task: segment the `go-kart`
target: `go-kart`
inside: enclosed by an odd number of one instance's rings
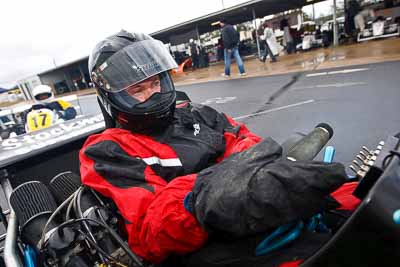
[[[59,123],[63,123],[62,115],[63,111],[57,111],[51,110],[47,108],[39,108],[32,110],[33,105],[29,104],[25,104],[8,109],[0,110],[0,140],[4,140],[13,137],[21,135],[28,132],[31,132],[46,128]],[[80,107],[77,96],[75,95],[71,95],[61,98],[57,98],[69,102],[74,103],[74,107],[78,114],[78,117],[81,116]],[[54,101],[58,101],[55,98]]]
[[[5,242],[3,252],[3,257],[6,267],[35,266],[155,266],[142,260],[129,249],[123,227],[123,220],[112,201],[81,185],[79,175],[78,151],[89,135],[103,131],[106,124],[101,115],[79,118],[32,133],[8,139],[0,143],[1,217],[6,233],[2,238]],[[302,261],[300,266],[395,266],[400,258],[400,146],[399,137],[390,136],[375,149],[362,148],[352,167],[356,175],[348,180],[358,180],[359,184],[353,194],[363,201],[350,216],[345,218],[336,230],[331,232],[331,237]],[[296,241],[291,242],[290,239],[280,239],[269,247],[263,247],[265,253],[257,253],[258,246],[252,247],[243,241],[234,241],[252,254],[246,258],[230,253],[229,258],[219,255],[217,259],[212,257],[215,251],[212,244],[195,253],[185,260],[158,266],[279,266],[266,263],[278,253],[284,254]],[[299,151],[316,155],[317,151],[310,137],[315,135],[315,130],[292,145]],[[324,161],[332,161],[334,154],[334,148],[330,147],[325,150]],[[226,245],[225,249],[235,250],[238,246]],[[327,142],[319,142],[319,149]],[[274,232],[263,241],[274,237]]]

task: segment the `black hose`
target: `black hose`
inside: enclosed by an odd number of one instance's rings
[[[66,212],[65,216],[65,220],[67,221],[71,219],[70,216],[72,210],[74,206],[74,201],[71,201],[68,206]]]
[[[97,243],[93,242],[93,240],[85,233],[81,230],[78,229],[77,231],[93,246],[96,250],[104,256],[110,261],[116,261],[117,263],[117,260],[112,256],[101,248]]]
[[[62,203],[59,206],[51,215],[43,228],[42,232],[41,237],[38,243],[38,247],[41,248],[44,240],[47,229],[50,224],[55,217],[58,213],[59,212],[63,209],[66,204],[69,204],[70,201],[73,201],[73,199],[75,196],[76,195],[71,195]]]
[[[141,261],[132,251],[127,245],[120,237],[112,228],[108,226],[103,217],[99,209],[96,209],[96,212],[99,216],[102,221],[103,224],[109,232],[125,251],[132,259],[133,260],[142,266],[143,266],[143,263]]]
[[[83,218],[83,214],[81,208],[81,196],[85,188],[86,187],[81,186],[78,190],[76,195],[74,199],[75,207],[75,213],[78,218],[78,219]],[[84,220],[82,223],[92,241],[97,244],[97,241],[92,232],[89,225]],[[105,261],[104,257],[99,253],[98,255],[103,262]],[[88,245],[90,249],[90,244],[88,244]]]
[[[139,257],[135,255],[127,245],[113,229],[106,224],[103,223],[93,219],[85,218],[81,218],[79,219],[75,219],[65,222],[64,222],[58,227],[64,227],[70,224],[72,224],[82,222],[91,222],[96,224],[102,227],[108,231],[114,239],[118,242],[121,247],[136,264],[141,267],[144,267],[144,265]]]

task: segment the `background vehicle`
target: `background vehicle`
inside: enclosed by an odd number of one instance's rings
[[[368,21],[366,27],[363,32],[359,32],[357,36],[357,41],[359,42],[371,40],[376,39],[393,37],[398,36],[400,36],[400,27],[398,21],[397,23],[390,17],[385,18],[381,16],[379,16],[379,17],[372,21]]]
[[[25,104],[8,109],[0,110],[0,136],[2,140],[29,132],[33,130],[37,130],[46,128],[56,124],[64,122],[60,117],[58,113],[48,109],[42,109],[35,111],[29,112],[32,106],[31,104]],[[59,98],[54,100],[61,99],[71,103],[74,107],[77,112],[77,117],[82,116],[80,104],[76,95],[72,95]]]

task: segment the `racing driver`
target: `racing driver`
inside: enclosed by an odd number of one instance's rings
[[[336,163],[328,164],[317,162],[293,162],[282,159],[282,147],[270,138],[262,140],[243,125],[209,107],[192,103],[176,104],[176,92],[169,71],[178,67],[163,43],[145,34],[120,31],[97,44],[89,58],[89,71],[97,89],[99,104],[104,116],[107,128],[103,133],[90,136],[80,151],[81,174],[82,182],[115,202],[124,219],[130,248],[145,260],[155,263],[163,262],[170,254],[185,254],[198,250],[205,245],[210,236],[219,233],[239,238],[260,233],[265,233],[279,226],[298,219],[310,217],[320,211],[338,207],[343,203],[329,196],[345,182],[344,166]]]
[[[74,119],[77,114],[76,109],[68,102],[64,100],[60,99],[55,99],[51,88],[47,85],[37,85],[32,91],[35,103],[31,107],[26,114],[26,118],[23,120],[26,121],[26,131],[30,132],[49,127],[55,123],[60,119],[64,121]]]

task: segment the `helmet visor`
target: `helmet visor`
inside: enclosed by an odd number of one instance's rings
[[[172,98],[174,98],[174,87],[171,79],[168,73],[164,72],[150,78],[135,85],[128,87],[128,89],[117,92],[107,93],[108,97],[120,111],[133,114],[145,114],[152,113],[159,110],[163,110],[165,106],[169,106]],[[134,89],[138,87],[138,90]]]
[[[34,98],[38,101],[42,101],[48,99],[52,96],[52,94],[47,92],[43,92],[45,93],[41,93],[34,96]]]
[[[143,41],[136,42],[124,48],[113,55],[97,68],[92,74],[93,81],[104,90],[110,92],[120,92],[140,82],[160,73],[173,69],[178,67],[176,63],[163,43],[157,40],[145,40]]]

